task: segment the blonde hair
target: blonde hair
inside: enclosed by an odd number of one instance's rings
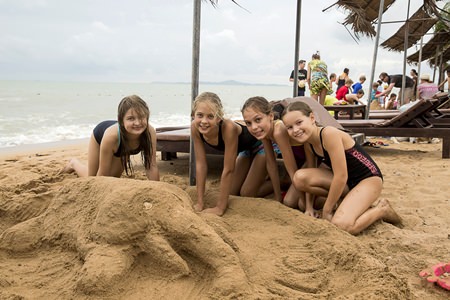
[[[203,92],[197,96],[193,104],[192,109],[191,116],[192,118],[195,114],[196,109],[197,111],[199,103],[204,103],[208,105],[213,112],[214,112],[215,116],[222,120],[224,117],[224,112],[222,103],[218,95],[214,93],[210,92]]]

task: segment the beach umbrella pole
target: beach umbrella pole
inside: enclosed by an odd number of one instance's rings
[[[370,86],[373,84],[375,76],[375,71],[379,42],[381,26],[383,12],[384,6],[384,0],[380,0],[379,12],[378,17],[377,29],[374,47],[374,52],[373,56],[371,73],[370,82]],[[370,90],[369,97],[367,103],[367,107],[366,112],[365,119],[368,119],[370,110],[371,99],[370,94],[371,96],[371,86],[369,92]]]
[[[200,35],[201,13],[201,0],[194,0],[193,27],[193,39],[192,62],[191,92],[191,112],[192,110],[192,106],[195,99],[198,94],[199,86],[199,67],[200,45]],[[189,181],[191,186],[196,184],[195,161],[194,145],[193,140],[191,135],[190,139],[189,166]]]
[[[295,39],[294,69],[293,93],[293,97],[297,97],[298,93],[298,67],[299,55],[300,43],[301,11],[301,0],[297,0],[296,30]]]

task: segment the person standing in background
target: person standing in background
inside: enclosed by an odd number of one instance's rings
[[[298,96],[305,96],[306,87],[307,71],[305,68],[305,65],[306,61],[304,60],[300,60],[298,63]],[[295,70],[292,70],[289,81],[292,82],[294,82],[294,74]]]
[[[327,66],[325,62],[321,60],[319,51],[312,55],[312,60],[308,64],[308,68],[307,79],[310,89],[311,97],[317,100],[323,106],[325,101],[326,96],[330,90],[330,86],[328,76]]]
[[[418,79],[418,74],[416,70],[415,69],[411,69],[410,73],[411,77],[412,78],[414,82],[413,93],[413,100],[416,100],[417,98]]]
[[[344,68],[343,72],[340,76],[336,78],[336,83],[337,85],[336,92],[343,86],[344,86],[346,81],[349,77],[349,70],[348,68]]]
[[[447,77],[446,79],[439,84],[438,88],[441,89],[442,87],[442,91],[444,90],[444,86],[446,82],[447,84],[448,92],[450,95],[450,67],[448,67],[446,71]]]
[[[413,98],[413,92],[414,82],[412,78],[405,76],[405,88],[403,92],[402,87],[403,75],[399,74],[395,75],[389,75],[385,72],[382,72],[379,77],[379,79],[388,84],[388,87],[381,93],[375,96],[377,98],[387,95],[391,92],[394,87],[400,89],[398,97],[399,100],[402,101],[402,97],[404,94],[404,103],[401,103],[401,105],[406,104],[410,102],[411,98]]]

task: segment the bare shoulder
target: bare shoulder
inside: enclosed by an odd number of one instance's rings
[[[236,123],[236,122],[230,119],[223,119],[222,124],[224,132],[226,131],[227,132],[235,133],[240,131],[240,127],[242,127]]]

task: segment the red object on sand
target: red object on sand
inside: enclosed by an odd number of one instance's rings
[[[448,263],[443,263],[441,262],[429,268],[425,269],[419,273],[419,276],[426,279],[429,282],[437,283],[438,285],[447,290],[450,290],[450,262]]]

